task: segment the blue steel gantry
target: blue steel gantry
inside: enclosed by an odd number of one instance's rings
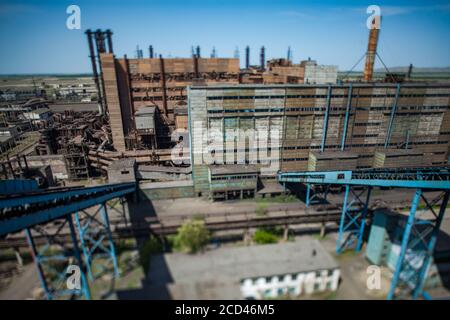
[[[430,298],[423,288],[430,266],[440,226],[448,203],[450,191],[450,166],[443,167],[392,169],[372,169],[349,171],[293,172],[278,172],[278,180],[282,183],[302,183],[306,185],[306,206],[310,205],[312,194],[311,185],[325,186],[325,190],[332,185],[344,186],[345,191],[336,249],[337,254],[348,248],[353,247],[357,252],[361,249],[371,191],[373,187],[403,188],[416,189],[415,195],[412,200],[411,207],[401,244],[401,248],[391,283],[388,299],[403,298],[411,296],[415,299],[419,297]],[[438,196],[433,199],[428,199],[424,191],[441,191]],[[423,214],[430,211],[433,215],[433,219],[425,219]],[[422,200],[425,205],[421,208],[418,203]]]
[[[16,180],[0,181],[0,236],[24,230],[37,268],[40,281],[47,298],[52,299],[64,297],[90,299],[90,293],[87,277],[92,280],[102,272],[102,264],[94,264],[99,259],[109,262],[116,276],[119,273],[114,245],[112,239],[107,210],[107,204],[109,200],[120,198],[135,191],[137,186],[134,182],[102,185],[90,187],[75,187],[40,190],[32,181]],[[71,241],[67,242],[62,233],[68,227]],[[68,277],[74,280],[73,285],[68,285]],[[36,243],[36,235],[44,236],[39,238],[41,243]],[[75,215],[75,224],[72,219]]]

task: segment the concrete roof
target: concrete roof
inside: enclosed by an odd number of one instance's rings
[[[277,182],[262,182],[263,184],[263,188],[260,190],[256,192],[259,194],[278,193],[280,193],[284,192],[284,188]]]
[[[136,160],[133,158],[122,158],[124,159],[119,159],[112,162],[108,169],[109,170],[120,170],[128,168],[132,168],[135,166]]]
[[[154,182],[140,183],[139,186],[141,190],[150,189],[171,188],[178,187],[190,187],[194,185],[192,180],[179,180],[181,181],[176,181],[158,182]]]
[[[239,283],[242,279],[281,275],[320,270],[338,268],[338,265],[328,252],[323,248],[319,241],[310,238],[306,238],[296,242],[238,247],[219,248],[197,254],[171,253],[152,257],[150,265],[149,277],[154,285],[166,281],[167,271],[174,283],[211,282],[225,282],[230,281]]]
[[[69,103],[65,104],[61,103],[62,104],[50,104],[49,107],[53,112],[63,112],[67,110],[71,110],[81,112],[89,112],[93,111],[97,112],[99,109],[99,104],[96,102],[91,102],[87,103]]]
[[[258,172],[258,168],[256,166],[252,165],[210,165],[209,168],[211,172],[211,174],[216,175],[230,174],[249,173],[256,173]]]
[[[421,150],[409,149],[379,149],[381,150],[376,150],[376,153],[380,153],[385,154],[389,156],[400,155],[398,156],[405,155],[423,155],[423,152],[419,151]]]
[[[40,108],[36,109],[28,112],[30,113],[41,114],[50,112],[52,111],[48,108]]]
[[[139,116],[141,115],[154,114],[156,110],[156,107],[154,106],[146,106],[139,108],[140,109],[135,112],[135,115]]]
[[[190,167],[172,167],[166,166],[146,165],[139,165],[137,170],[144,172],[158,172],[171,173],[175,173],[188,174],[192,172],[192,168]]]

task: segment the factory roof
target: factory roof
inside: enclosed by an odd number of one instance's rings
[[[231,84],[215,83],[211,83],[206,85],[187,86],[191,90],[214,89],[237,89],[235,88],[244,89],[272,89],[295,88],[318,88],[316,87],[328,88],[329,84]],[[389,87],[396,88],[398,83],[372,82],[367,83],[361,82],[348,82],[350,83],[334,84],[330,84],[334,88],[345,88],[350,86],[355,87],[365,87],[369,88],[378,87]],[[450,88],[450,83],[430,82],[414,82],[408,83],[406,82],[401,84],[401,87],[421,87],[419,88],[428,87],[433,87],[437,88],[448,87]]]

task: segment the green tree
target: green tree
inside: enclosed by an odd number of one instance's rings
[[[206,228],[203,220],[194,220],[192,219],[185,222],[177,231],[177,235],[175,236],[174,243],[175,247],[190,253],[194,253],[204,248],[205,245],[209,242],[210,236],[208,231]]]

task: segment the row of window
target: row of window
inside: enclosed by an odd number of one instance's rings
[[[322,98],[326,99],[328,95],[325,94],[321,95],[279,95],[257,96],[211,96],[207,97],[207,100],[237,100],[270,99],[309,99],[307,98],[313,99]],[[450,93],[443,93],[441,94],[437,93],[435,94],[400,94],[399,97],[404,98],[430,97],[450,97]],[[359,95],[355,94],[357,95],[352,95],[352,98],[394,98],[396,94],[363,94]],[[345,94],[332,94],[330,99],[337,98],[346,98],[349,96]]]
[[[217,176],[211,177],[212,182],[213,181],[232,180],[236,180],[253,179],[257,179],[257,175],[233,175],[229,176]]]
[[[326,111],[326,107],[287,107],[285,108],[275,108],[253,109],[223,109],[217,110],[213,109],[209,109],[206,111],[210,114],[235,113],[254,113],[281,112],[285,111],[286,112],[322,112]],[[437,109],[445,111],[445,110],[450,109],[450,106],[405,106],[397,108],[400,110],[415,110],[419,111],[424,110],[437,110]],[[362,111],[391,111],[392,107],[357,107],[353,110]],[[330,107],[330,111],[346,111],[346,107]]]

